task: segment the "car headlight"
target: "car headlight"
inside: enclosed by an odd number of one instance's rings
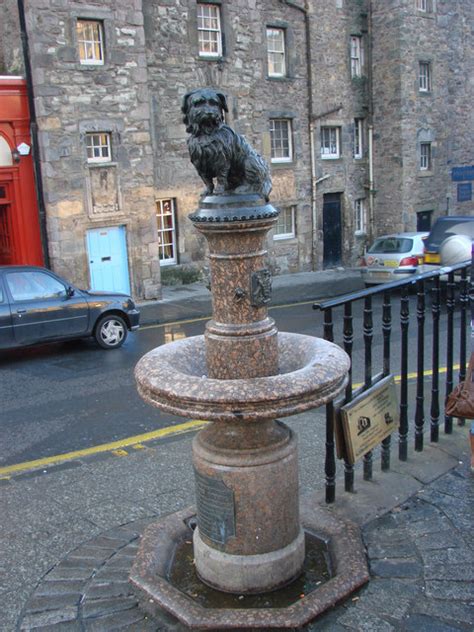
[[[128,299],[125,303],[124,301],[123,308],[126,310],[134,310],[135,308],[135,304],[133,300],[132,299]]]

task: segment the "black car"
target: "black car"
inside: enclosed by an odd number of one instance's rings
[[[30,266],[0,266],[0,349],[5,349],[40,343],[93,336],[99,345],[106,350],[120,347],[126,339],[128,331],[136,330],[139,326],[139,312],[130,296],[121,293],[86,291],[77,288],[45,268]]]

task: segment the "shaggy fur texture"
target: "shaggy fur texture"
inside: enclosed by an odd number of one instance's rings
[[[205,194],[220,194],[226,192],[256,192],[268,201],[272,185],[268,166],[264,159],[249,145],[245,138],[237,133],[224,123],[223,113],[228,111],[225,95],[209,88],[194,90],[186,94],[183,99],[182,109],[186,131],[191,134],[187,142],[192,163],[206,186]],[[214,178],[217,182],[217,186],[214,185]]]

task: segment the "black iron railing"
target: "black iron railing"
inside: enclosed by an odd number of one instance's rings
[[[453,430],[453,419],[444,414],[444,403],[454,384],[454,357],[459,358],[459,382],[466,376],[467,318],[470,299],[470,285],[468,275],[471,264],[465,263],[420,274],[412,279],[385,284],[315,304],[313,308],[324,312],[324,339],[341,344],[352,360],[348,383],[342,400],[326,404],[326,451],[325,464],[326,486],[326,502],[334,503],[336,488],[336,459],[335,426],[340,406],[346,404],[390,374],[397,372],[399,362],[399,405],[398,460],[407,461],[411,419],[413,423],[414,450],[420,452],[424,448],[427,410],[429,413],[429,441],[438,443],[441,414],[444,419],[444,432],[449,435]],[[381,470],[386,471],[390,468],[392,436],[383,440],[380,449]],[[355,466],[344,457],[344,486],[346,491],[354,491]],[[373,476],[373,454],[369,451],[363,458],[363,478],[370,481]],[[399,328],[394,327],[393,316],[396,301],[399,305]],[[409,401],[409,385],[414,379],[416,388],[414,401]],[[445,371],[445,386],[441,393],[439,377]],[[416,328],[410,327],[410,316],[416,314]],[[336,332],[335,315],[342,324]],[[427,388],[427,378],[431,378],[431,389]],[[458,420],[459,425],[463,425],[465,420]],[[416,370],[409,374],[411,366]],[[431,310],[426,307],[430,300]],[[360,343],[362,349],[355,347]]]

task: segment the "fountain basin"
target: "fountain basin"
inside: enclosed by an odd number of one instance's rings
[[[131,573],[130,578],[143,609],[153,616],[163,608],[191,628],[206,630],[296,628],[310,621],[366,583],[369,578],[364,549],[358,528],[352,523],[341,519],[312,503],[307,507],[304,502],[301,508],[302,525],[305,531],[325,544],[329,558],[328,562],[329,574],[312,586],[306,586],[303,593],[289,587],[273,597],[269,595],[261,595],[250,605],[243,602],[240,607],[232,604],[231,597],[224,593],[214,593],[214,603],[204,603],[199,590],[193,590],[193,585],[187,587],[176,583],[173,579],[177,551],[183,542],[192,538],[189,525],[194,516],[195,509],[190,508],[168,516],[147,528],[143,536],[140,548]],[[320,563],[320,573],[326,573],[326,565]],[[240,597],[237,593],[234,602]]]
[[[334,399],[345,386],[350,363],[347,354],[334,344],[319,338],[291,333],[278,333],[278,352],[279,374],[247,379],[213,379],[207,377],[205,338],[201,336],[175,341],[152,350],[139,361],[135,371],[139,392],[145,401],[167,412],[175,415],[212,421],[241,422],[254,422],[292,415],[314,408]]]

